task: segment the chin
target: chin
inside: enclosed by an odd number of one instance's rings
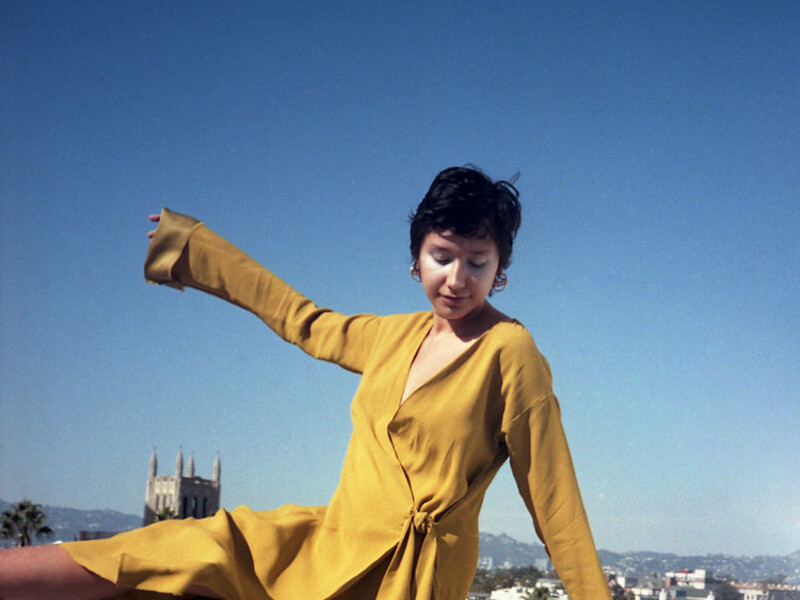
[[[474,307],[465,307],[457,308],[445,307],[444,309],[436,311],[438,315],[446,319],[454,321],[466,319],[478,312],[478,309]]]

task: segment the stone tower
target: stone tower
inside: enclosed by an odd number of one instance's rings
[[[219,454],[215,459],[212,479],[205,479],[195,475],[194,457],[190,455],[186,476],[183,473],[184,460],[182,450],[177,454],[174,475],[157,475],[157,457],[155,449],[151,455],[147,485],[143,525],[150,524],[158,520],[157,516],[168,509],[175,518],[201,518],[212,515],[219,509],[221,485],[221,464]]]

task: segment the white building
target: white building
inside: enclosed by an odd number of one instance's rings
[[[516,587],[501,589],[492,591],[490,595],[490,600],[521,600],[527,597],[532,590],[534,588],[518,586]]]
[[[711,571],[703,569],[696,569],[690,572],[687,568],[676,572],[666,572],[665,577],[668,586],[686,586],[701,590],[713,590],[716,582]]]
[[[186,476],[183,475],[183,453],[179,451],[176,461],[174,475],[157,475],[157,457],[154,450],[150,460],[150,466],[146,492],[146,501],[143,520],[145,525],[155,522],[159,514],[168,509],[177,518],[203,518],[214,514],[219,509],[221,485],[221,465],[219,455],[214,462],[212,479],[205,479],[195,475],[194,457],[189,458]]]

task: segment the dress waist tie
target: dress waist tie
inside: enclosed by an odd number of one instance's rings
[[[405,523],[401,539],[392,558],[381,588],[381,597],[384,592],[389,592],[386,597],[414,600],[435,600],[435,574],[438,538],[436,523],[429,513],[412,509]]]

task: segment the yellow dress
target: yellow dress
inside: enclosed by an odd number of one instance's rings
[[[502,463],[509,457],[518,488],[537,530],[572,600],[597,600],[610,598],[585,515],[547,365],[526,329],[513,319],[499,323],[400,404],[410,365],[433,320],[430,312],[382,317],[371,315],[344,316],[318,307],[196,220],[165,210],[144,266],[150,282],[201,289],[252,311],[279,335],[312,355],[362,375],[351,409],[353,431],[337,490],[327,507],[288,506],[257,513],[244,506],[201,520],[165,521],[106,540],[62,544],[77,562],[107,579],[138,589],[181,595],[191,584],[204,585],[229,600],[294,599],[465,600],[478,559],[478,515],[485,491]]]

